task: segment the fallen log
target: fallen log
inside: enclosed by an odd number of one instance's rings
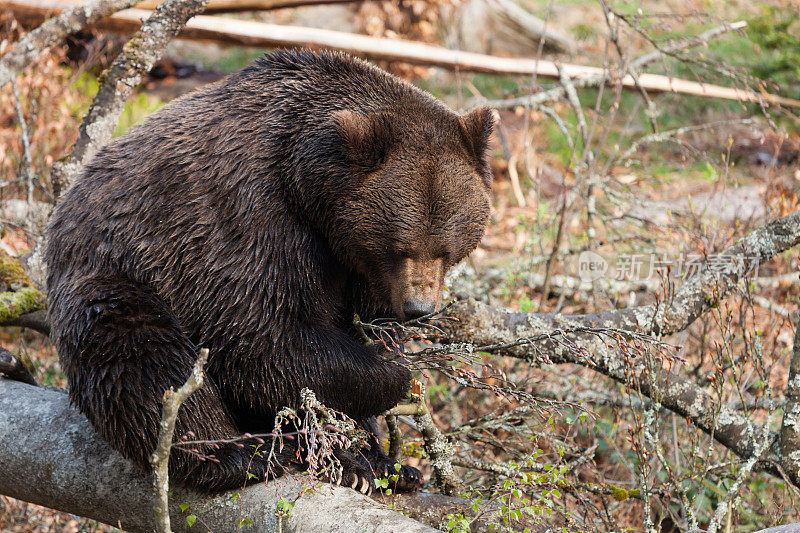
[[[531,13],[512,0],[469,0],[442,9],[443,20],[442,28],[446,31],[444,40],[448,46],[452,43],[454,47],[465,51],[506,55],[514,57],[526,56],[538,50],[541,42],[544,51],[551,51],[573,55],[577,49],[577,43],[569,35],[559,31],[550,24]]]
[[[210,0],[205,9],[205,13],[232,13],[254,11],[268,11],[286,8],[290,8],[314,5],[336,4],[345,3],[353,3],[358,0]],[[144,0],[136,5],[135,8],[142,9],[153,10],[162,2],[158,0]],[[79,4],[85,0],[66,0],[72,3]]]
[[[154,530],[152,481],[98,438],[86,418],[69,406],[67,395],[60,391],[38,387],[0,377],[0,494],[97,520],[133,532],[149,532]],[[172,523],[175,531],[237,531],[240,524],[243,532],[252,531],[265,532],[278,530],[277,506],[281,499],[295,503],[289,517],[284,518],[281,527],[284,532],[327,531],[432,532],[436,530],[399,513],[350,489],[312,482],[307,477],[298,475],[251,486],[241,491],[215,496],[204,496],[179,487],[173,489],[170,502]],[[196,524],[190,530],[186,520],[188,514],[196,517]],[[423,498],[412,506],[416,510],[426,506]],[[394,501],[396,508],[403,509],[403,498],[399,497]]]
[[[374,37],[330,30],[281,25],[201,15],[189,20],[178,38],[254,47],[273,48],[306,47],[314,49],[334,49],[375,60],[398,61],[441,67],[454,70],[505,75],[536,75],[544,78],[559,79],[563,75],[579,84],[581,79],[604,74],[604,68],[564,63],[560,64],[542,59],[509,58],[466,52],[415,42]],[[629,75],[618,81],[627,89],[655,92],[670,92],[738,101],[800,108],[800,101],[789,98],[744,88],[726,87],[655,74],[641,73],[636,78]],[[23,23],[33,26],[73,5],[69,2],[44,0],[0,0],[0,7],[14,13]],[[150,10],[128,9],[117,13],[95,24],[96,28],[122,33],[132,33],[141,27],[141,20],[150,16]]]

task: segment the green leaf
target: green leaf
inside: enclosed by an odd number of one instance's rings
[[[192,527],[195,522],[197,518],[196,515],[191,514],[187,516],[185,520],[186,522],[187,527]]]
[[[282,498],[278,501],[277,507],[279,511],[283,511],[287,513],[291,512],[295,504],[295,502],[286,500]]]
[[[180,507],[180,511],[183,513],[184,512],[190,508],[190,504],[186,503],[181,503],[179,507]]]

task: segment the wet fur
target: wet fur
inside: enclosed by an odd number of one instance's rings
[[[489,213],[486,145],[492,121],[486,109],[459,116],[428,95],[362,61],[338,54],[291,51],[271,54],[232,76],[170,103],[126,136],[116,139],[98,153],[60,203],[47,229],[48,292],[53,335],[70,387],[70,399],[112,446],[144,468],[154,447],[163,391],[184,383],[201,346],[210,350],[206,385],[181,408],[176,435],[192,431],[198,439],[219,439],[243,433],[270,432],[277,409],[298,404],[302,387],[310,387],[325,404],[346,413],[374,431],[373,417],[394,406],[408,390],[410,374],[405,367],[383,360],[378,347],[364,345],[352,329],[353,312],[367,320],[398,315],[391,299],[393,276],[405,256],[442,257],[444,270],[468,254],[481,239]],[[189,453],[172,453],[171,476],[181,482],[210,492],[243,486],[248,480],[246,469],[264,479],[267,466],[246,447],[224,446],[213,452],[219,461],[202,461]],[[351,479],[385,463],[385,458],[376,441],[366,461],[342,455]],[[405,467],[402,473],[409,491],[420,486],[419,471]]]

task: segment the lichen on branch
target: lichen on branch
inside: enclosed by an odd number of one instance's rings
[[[4,251],[0,251],[0,323],[5,323],[26,314],[46,309],[46,297],[33,283],[26,274],[19,262]]]

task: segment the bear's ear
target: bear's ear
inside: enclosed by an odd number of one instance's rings
[[[478,170],[487,185],[491,185],[491,174],[489,169],[488,154],[488,144],[495,122],[495,115],[493,110],[488,107],[482,106],[473,109],[459,118],[462,131],[468,150],[475,159]]]
[[[367,168],[374,168],[381,164],[388,153],[392,135],[391,122],[388,117],[382,114],[363,115],[347,110],[340,110],[333,113],[333,121],[344,155],[351,164]]]

